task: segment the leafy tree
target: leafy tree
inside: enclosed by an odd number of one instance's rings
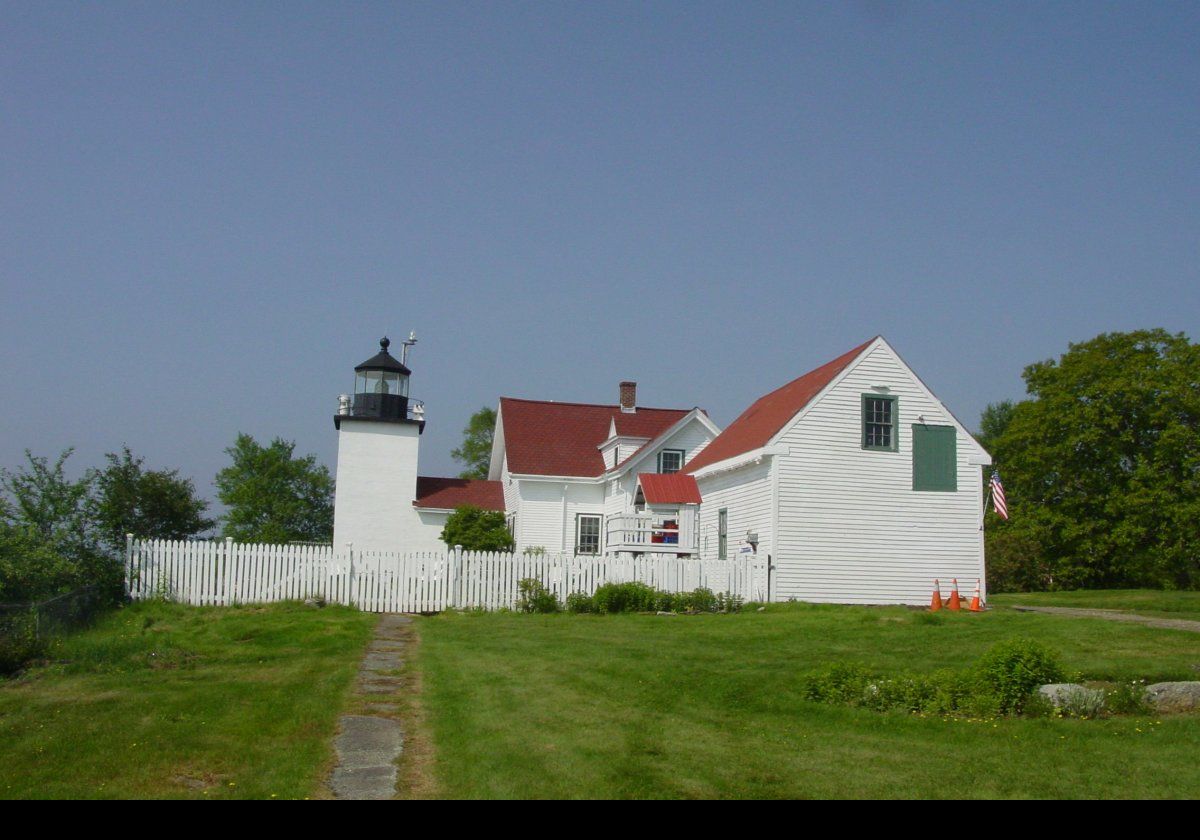
[[[466,469],[460,473],[459,478],[475,478],[484,479],[488,477],[496,418],[495,410],[485,406],[472,415],[463,432],[463,441],[461,446],[453,450],[451,454],[454,459],[466,465]]]
[[[226,450],[233,463],[219,472],[216,478],[219,499],[228,509],[224,519],[224,535],[241,542],[331,541],[332,537],[334,482],[327,468],[317,463],[315,456],[293,457],[295,443],[276,438],[265,448],[247,434],[239,434],[235,444]]]
[[[987,405],[982,414],[979,429],[976,439],[984,449],[990,452],[995,443],[1001,436],[1011,421],[1016,405],[1012,400],[1005,400],[1000,402]]]
[[[511,551],[515,545],[512,535],[508,531],[504,513],[499,511],[487,511],[474,506],[464,505],[456,508],[449,516],[440,538],[449,546],[462,545],[464,549],[471,551]]]
[[[72,448],[63,451],[52,466],[47,457],[39,457],[26,450],[27,466],[15,472],[7,469],[0,470],[0,488],[10,497],[3,511],[10,524],[31,530],[42,540],[82,546],[93,546],[93,532],[89,506],[93,481],[89,475],[75,481],[68,480],[65,473],[65,464],[73,452]]]
[[[53,462],[26,451],[27,465],[16,471],[0,470],[0,487],[8,497],[0,509],[0,589],[6,600],[39,600],[83,585],[98,585],[103,597],[118,597],[122,590],[122,566],[118,557],[101,552],[92,507],[93,477],[89,474],[77,480],[67,479],[65,465],[73,450],[67,449]]]
[[[41,600],[73,589],[87,583],[78,564],[53,548],[53,543],[39,538],[35,531],[7,524],[0,524],[0,603],[28,603]]]
[[[1200,347],[1160,329],[1108,334],[1071,346],[1060,358],[1030,365],[1023,373],[1030,398],[1017,404],[991,448],[1005,484],[1011,519],[1006,523],[990,516],[988,549],[1025,558],[1022,584],[1056,588],[1100,588],[1129,586],[1200,587],[1200,540],[1195,539],[1200,515]]]
[[[216,522],[204,516],[209,502],[197,497],[191,480],[179,477],[177,470],[143,470],[143,459],[135,457],[128,447],[124,447],[120,455],[110,453],[106,455],[109,466],[92,474],[95,491],[94,512],[101,539],[115,552],[122,551],[128,532],[144,538],[182,539],[210,529]]]

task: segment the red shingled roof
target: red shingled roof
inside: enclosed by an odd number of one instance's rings
[[[504,397],[499,401],[509,472],[516,474],[567,476],[597,476],[605,472],[603,458],[597,447],[609,437],[610,424],[615,422],[618,435],[653,439],[687,415],[690,410],[639,408],[633,413],[622,412],[619,405],[599,405],[526,400]]]
[[[452,509],[462,505],[470,505],[487,510],[505,511],[504,495],[501,482],[475,479],[428,477],[418,476],[417,481],[417,498],[413,503],[415,507],[424,508]]]
[[[693,476],[680,473],[670,474],[642,473],[637,476],[647,504],[701,504],[701,495],[696,481]]]
[[[871,340],[760,398],[746,410],[685,467],[685,472],[690,473],[709,465],[759,448],[765,445],[828,384],[876,339]]]

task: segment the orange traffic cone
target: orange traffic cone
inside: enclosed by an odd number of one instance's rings
[[[961,604],[957,581],[956,579],[952,579],[953,589],[947,603],[946,608],[952,611],[961,611]]]
[[[939,582],[936,578],[934,581],[934,589],[931,600],[930,607],[930,611],[938,611],[942,609],[943,605],[940,590],[940,586]]]
[[[972,612],[983,612],[983,603],[981,599],[981,593],[980,582],[977,578],[977,583],[974,595],[971,600],[968,609]]]

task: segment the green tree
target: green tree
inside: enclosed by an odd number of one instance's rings
[[[228,508],[224,519],[224,535],[241,542],[281,543],[291,541],[329,542],[332,538],[334,482],[327,468],[317,463],[315,456],[294,457],[295,443],[277,438],[264,448],[248,434],[239,434],[235,444],[226,450],[233,463],[219,472],[216,478],[219,499]]]
[[[65,464],[74,451],[70,448],[63,451],[52,465],[46,457],[35,456],[27,449],[25,453],[27,465],[16,471],[0,469],[0,487],[9,498],[1,512],[12,525],[32,530],[41,540],[79,546],[94,546],[94,532],[90,506],[93,478],[88,474],[74,482],[66,477]]]
[[[990,452],[995,443],[1001,436],[1011,421],[1016,405],[1013,400],[1005,400],[1000,402],[987,405],[982,414],[978,432],[976,439],[984,449]]]
[[[53,548],[53,544],[38,538],[36,532],[0,522],[0,603],[28,603],[45,599],[88,583],[78,564]]]
[[[507,527],[504,513],[499,511],[488,511],[469,505],[456,507],[449,517],[440,537],[448,546],[462,545],[464,549],[471,551],[511,551],[515,545],[513,538]]]
[[[35,456],[26,450],[27,465],[17,470],[0,469],[0,487],[6,497],[0,509],[0,593],[11,600],[39,600],[79,586],[97,585],[103,597],[117,598],[122,591],[122,565],[118,555],[103,553],[99,543],[92,498],[94,479],[90,473],[75,481],[67,478],[65,465],[73,450],[67,448],[52,465],[48,458]]]
[[[1196,538],[1200,512],[1200,346],[1159,329],[1109,334],[1070,346],[1060,359],[1031,364],[1023,373],[1030,398],[1015,405],[1003,430],[992,443],[992,453],[1005,483],[1011,519],[1006,524],[989,514],[988,549],[1027,558],[1019,575],[1027,586],[1040,579],[1041,586],[1057,588],[1101,588],[1131,586],[1200,588],[1200,541]],[[1036,564],[1045,570],[1031,575],[1028,566]]]
[[[472,415],[463,432],[463,445],[451,451],[452,457],[467,466],[458,477],[469,479],[473,478],[484,479],[488,477],[496,418],[495,409],[484,407]]]
[[[142,458],[135,457],[126,445],[120,454],[107,453],[108,467],[93,472],[95,521],[101,538],[111,550],[121,552],[128,532],[142,538],[183,539],[211,529],[217,523],[204,515],[208,508],[208,501],[197,497],[191,480],[179,477],[177,470],[144,470]]]

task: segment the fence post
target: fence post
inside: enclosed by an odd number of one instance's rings
[[[347,602],[347,606],[353,606],[354,602],[355,568],[354,563],[353,542],[346,542],[349,560],[349,574],[347,591],[346,596]]]
[[[450,598],[450,606],[457,608],[460,606],[460,601],[458,588],[462,579],[462,560],[463,546],[460,544],[456,544],[453,549],[454,581],[454,586]]]
[[[772,555],[768,553],[766,560],[766,567],[765,571],[766,581],[766,599],[767,603],[770,603],[772,599],[771,594],[771,575],[773,566],[772,565]]]
[[[133,543],[134,535],[131,533],[126,533],[126,540],[125,584],[125,593],[126,599],[132,599],[133,548]]]
[[[231,572],[233,561],[233,539],[230,535],[224,539],[224,552],[221,566],[222,590],[224,594],[223,604],[227,606],[234,602],[233,589],[235,585],[240,586],[240,581],[234,581]]]

